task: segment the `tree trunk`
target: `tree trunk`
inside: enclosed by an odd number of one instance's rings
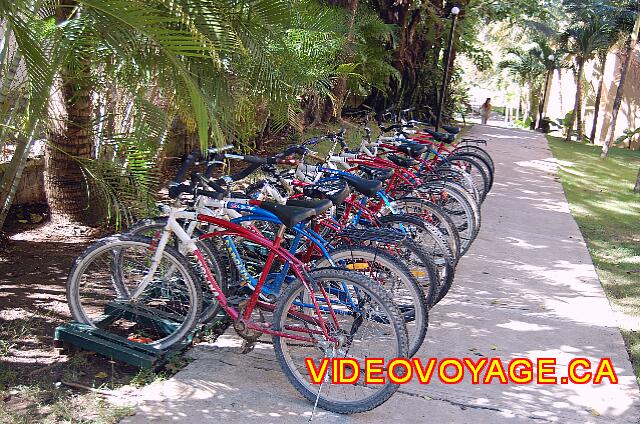
[[[533,83],[529,83],[530,88],[529,89],[529,105],[528,116],[531,120],[530,129],[536,129],[537,113],[539,104],[540,88],[535,86]]]
[[[604,83],[604,73],[606,62],[606,53],[600,57],[600,61],[602,68],[601,76],[600,77],[596,96],[594,108],[594,115],[592,127],[591,132],[589,139],[592,145],[594,144],[599,116],[599,111],[601,103],[603,89]]]
[[[604,144],[602,149],[601,156],[603,158],[607,158],[609,149],[615,138],[615,130],[618,114],[622,101],[626,79],[628,73],[635,49],[638,43],[638,33],[640,30],[640,14],[638,14],[633,31],[628,38],[625,44],[625,57],[620,74],[620,81],[618,85],[612,109],[612,114],[609,132],[609,135]]]
[[[582,142],[584,137],[584,133],[583,110],[583,84],[582,84],[584,76],[584,60],[580,60],[579,65],[577,79],[577,90],[576,95],[575,114],[577,125],[577,141]]]
[[[582,116],[582,81],[584,73],[584,60],[578,56],[577,61],[576,90],[574,108],[567,131],[567,133],[565,141],[570,141],[573,134],[574,123],[577,123],[577,138],[579,142],[582,140],[583,133]]]
[[[328,122],[334,115],[337,119],[341,119],[342,110],[347,92],[347,80],[346,76],[340,76],[336,81],[332,89],[333,99],[329,98],[326,99],[322,115],[322,122]],[[358,0],[347,0],[345,1],[329,2],[334,4],[338,4],[348,8],[350,15],[348,26],[347,35],[343,57],[343,61],[349,61],[353,57],[352,46],[354,34],[354,29],[358,6]]]
[[[637,193],[640,193],[640,168],[639,170],[636,181],[633,191]]]
[[[89,72],[89,60],[87,58],[79,60],[84,68],[74,69],[73,76],[64,69],[55,82],[49,105],[49,114],[48,143],[45,152],[45,170],[44,177],[46,197],[51,211],[52,220],[59,222],[68,222],[87,223],[90,217],[88,213],[89,203],[87,182],[79,162],[90,158],[92,142],[92,112],[91,87],[86,77]],[[57,10],[57,23],[67,20],[69,8],[62,7]],[[75,5],[73,1],[65,1],[66,5]]]

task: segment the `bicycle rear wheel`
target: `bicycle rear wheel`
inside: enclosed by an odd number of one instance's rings
[[[213,277],[226,296],[229,290],[229,281],[233,287],[236,278],[230,274],[231,267],[225,262],[226,253],[220,254],[221,249],[216,249],[211,239],[196,241],[196,246],[205,259]],[[202,323],[207,323],[214,319],[222,310],[211,288],[211,286],[202,268],[194,256],[190,255],[187,257],[200,283],[203,300],[203,305],[199,321]],[[166,227],[167,221],[166,217],[142,219],[128,228],[125,234],[139,236],[154,237],[157,232],[162,230]],[[179,241],[173,234],[171,244],[178,249],[182,251]],[[196,228],[193,235],[196,237],[201,236],[205,232]]]
[[[133,298],[135,292],[148,273],[156,250],[150,248],[153,240],[145,237],[121,235],[104,238],[91,245],[74,263],[67,280],[67,299],[73,319],[135,342],[143,343],[158,349],[165,349],[183,340],[197,323],[202,303],[201,293],[196,284],[197,279],[185,257],[172,247],[167,246],[162,254],[152,278],[139,296]],[[114,270],[120,274],[118,278],[114,278]]]
[[[408,357],[408,338],[402,315],[384,288],[356,272],[328,268],[309,272],[309,283],[318,289],[312,296],[298,279],[287,287],[281,295],[273,316],[273,330],[292,332],[296,335],[322,334],[317,314],[311,300],[316,299],[320,308],[322,321],[328,330],[329,336],[339,341],[339,346],[321,336],[314,336],[316,343],[277,336],[273,337],[275,353],[283,371],[294,387],[311,402],[315,402],[317,397],[319,407],[332,412],[348,414],[371,410],[388,400],[399,387],[387,380],[382,384],[365,384],[363,371],[366,358],[381,358],[387,362],[393,358]],[[360,378],[351,384],[333,384],[330,363],[322,387],[312,383],[305,361],[309,357],[317,368],[323,358],[344,358],[355,358],[361,370]],[[333,317],[328,306],[334,311]]]
[[[414,356],[422,344],[427,333],[428,321],[428,305],[424,293],[407,265],[397,258],[379,248],[350,246],[342,246],[330,252],[331,259],[340,267],[356,271],[368,277],[374,282],[380,284],[391,294],[393,301],[401,311],[409,336],[409,356]],[[314,265],[321,268],[330,266],[328,259],[323,259]]]
[[[445,235],[457,262],[460,256],[460,236],[453,220],[444,210],[437,205],[427,200],[414,197],[405,197],[393,200],[393,203],[398,209],[400,213],[418,216],[436,227]]]
[[[455,258],[445,236],[434,226],[428,223],[422,221],[420,217],[403,214],[391,214],[379,218],[380,223],[385,226],[398,229],[406,233],[408,237],[422,247],[432,258],[438,269],[439,278],[438,293],[442,290],[442,287],[451,285],[454,279],[455,267]]]

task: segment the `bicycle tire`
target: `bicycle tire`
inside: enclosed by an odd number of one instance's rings
[[[228,282],[233,281],[233,276],[229,276],[228,266],[219,264],[223,262],[222,257],[227,257],[227,253],[219,254],[220,249],[211,249],[216,246],[209,242],[211,239],[197,241],[197,246],[203,255],[212,274],[215,280],[226,296],[228,293]],[[193,262],[191,265],[196,272],[201,285],[201,289],[203,296],[203,307],[201,312],[200,323],[207,323],[214,319],[223,309],[216,300],[211,289],[211,286],[199,263],[192,256],[187,257]],[[126,229],[125,234],[145,236],[150,232],[161,231],[166,227],[167,217],[157,217],[155,218],[149,218],[138,221]],[[205,234],[202,230],[196,228],[194,234],[196,237]],[[174,246],[180,250],[178,245],[179,241],[174,237]]]
[[[413,235],[412,238],[418,244],[425,248],[438,268],[439,282],[437,289],[438,294],[445,285],[451,285],[453,281],[455,273],[455,259],[444,235],[434,226],[424,222],[418,217],[410,215],[396,214],[379,217],[380,224],[396,228],[400,226],[412,226],[420,231],[420,235]],[[425,237],[433,242],[432,246],[426,241]],[[436,300],[440,295],[436,294]]]
[[[460,236],[455,224],[449,215],[439,206],[428,200],[415,197],[405,197],[393,200],[393,204],[399,207],[400,213],[405,213],[418,216],[429,215],[428,222],[434,225],[444,234],[447,239],[455,257],[456,264],[460,257],[461,248],[460,247]]]
[[[186,295],[188,307],[185,314],[175,314],[171,311],[160,313],[163,306],[154,301],[145,311],[140,305],[139,299],[134,303],[123,302],[122,289],[114,289],[116,293],[115,300],[110,300],[111,296],[107,296],[105,285],[93,290],[95,292],[90,302],[84,302],[80,293],[82,275],[103,253],[112,254],[114,249],[118,249],[121,259],[123,248],[138,248],[148,251],[153,239],[145,237],[125,235],[115,235],[98,240],[88,247],[74,262],[67,278],[66,295],[72,318],[77,322],[98,328],[98,323],[104,332],[106,326],[111,326],[111,323],[104,325],[105,320],[116,322],[128,313],[128,320],[135,323],[135,317],[152,317],[148,321],[152,327],[159,324],[167,335],[156,340],[150,339],[144,341],[145,345],[161,350],[167,349],[185,339],[196,325],[201,312],[202,300],[201,293],[196,283],[197,279],[187,259],[171,246],[166,246],[160,260],[167,259],[173,274],[177,270],[181,272],[183,288],[179,290],[156,287],[155,291],[168,294],[177,292],[182,300]],[[175,325],[166,323],[168,316],[177,319],[183,317],[184,321]],[[125,328],[121,331],[112,333],[122,337],[130,328]],[[106,312],[108,307],[112,307],[118,315],[111,315]],[[107,278],[111,285],[118,284],[114,279]],[[97,279],[88,278],[94,284],[98,284]],[[155,328],[147,328],[143,331],[157,330]],[[154,314],[160,318],[154,322]],[[95,315],[97,319],[92,319],[89,315]],[[145,275],[140,269],[138,275]],[[91,314],[90,307],[96,312]],[[161,280],[161,285],[166,282]],[[146,336],[152,335],[146,332]]]
[[[292,347],[298,346],[291,339],[273,335],[274,352],[282,370],[296,390],[311,403],[317,401],[318,407],[335,413],[346,414],[360,413],[376,408],[388,400],[398,390],[399,385],[391,383],[388,378],[384,384],[367,386],[365,398],[348,401],[345,396],[338,394],[337,399],[329,399],[328,392],[344,389],[346,385],[333,385],[330,378],[320,387],[312,384],[305,376],[305,365],[297,366],[292,355]],[[361,274],[338,269],[328,268],[308,272],[310,281],[315,288],[324,285],[323,281],[347,281],[353,286],[358,288],[360,296],[379,306],[380,310],[375,316],[382,317],[388,322],[384,338],[377,337],[375,343],[376,354],[368,356],[384,358],[406,357],[408,353],[408,338],[403,319],[399,310],[383,287],[372,282]],[[286,328],[291,309],[301,293],[306,293],[301,281],[297,280],[287,286],[281,295],[273,314],[273,330],[282,331]],[[302,360],[306,358],[321,355],[322,359],[329,356],[319,351],[317,344],[311,346],[310,353],[296,355]],[[358,336],[364,337],[359,325],[349,337]],[[349,393],[356,392],[358,385],[349,384]],[[344,356],[356,357],[350,346]],[[369,325],[372,321],[368,315],[361,319]],[[393,348],[384,348],[383,341],[389,341]],[[365,344],[361,342],[356,344],[356,348]],[[336,331],[331,331],[330,335],[336,335]],[[326,389],[324,395],[319,389]],[[342,351],[335,354],[342,356]],[[341,338],[343,333],[337,333]],[[298,344],[302,348],[307,346]],[[310,325],[304,321],[305,326]]]
[[[386,290],[390,292],[394,301],[401,311],[405,321],[409,337],[409,357],[414,356],[422,344],[426,336],[428,325],[428,312],[429,306],[424,292],[409,268],[404,262],[379,248],[368,246],[341,246],[329,252],[334,263],[343,268],[353,264],[355,262],[345,263],[349,261],[360,261],[373,262],[385,268],[394,278],[373,278],[370,273],[361,272],[373,281],[382,285]],[[330,267],[329,259],[325,258],[313,264],[317,267]],[[402,285],[405,290],[399,289],[398,285]],[[360,271],[357,267],[353,269]]]

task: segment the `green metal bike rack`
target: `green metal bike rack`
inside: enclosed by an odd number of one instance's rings
[[[55,328],[54,346],[61,348],[70,345],[85,350],[95,352],[110,359],[130,364],[142,368],[156,367],[162,364],[167,357],[187,348],[188,343],[184,343],[179,346],[168,351],[156,349],[143,343],[134,342],[124,337],[119,336],[92,326],[75,322],[71,322]]]
[[[190,346],[197,334],[206,328],[212,329],[227,321],[227,316],[222,312],[205,324],[200,324],[180,343],[165,350],[158,349],[143,343],[130,340],[125,337],[117,335],[103,329],[118,319],[125,319],[131,322],[143,323],[169,334],[173,332],[183,317],[147,306],[143,310],[121,302],[112,302],[105,305],[104,310],[104,315],[98,319],[94,320],[95,326],[72,322],[67,323],[56,328],[54,336],[54,347],[59,348],[73,347],[88,351],[95,352],[110,359],[126,363],[143,368],[157,367],[163,364],[167,358],[183,351]]]

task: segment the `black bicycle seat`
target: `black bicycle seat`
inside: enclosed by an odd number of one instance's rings
[[[405,143],[398,146],[398,150],[414,158],[418,157],[427,151],[427,146],[414,143]]]
[[[316,210],[312,208],[298,207],[269,202],[261,202],[260,207],[272,213],[286,226],[290,228],[305,220],[306,220],[316,215]]]
[[[390,161],[397,165],[401,167],[408,168],[413,166],[417,164],[418,163],[414,160],[410,158],[403,157],[393,154],[391,154],[386,157],[390,160]]]
[[[446,143],[450,143],[454,141],[456,137],[452,134],[443,133],[428,129],[424,129],[424,133],[425,132],[431,135],[437,141],[443,142]]]
[[[461,128],[459,127],[452,126],[446,125],[442,125],[442,128],[447,132],[451,134],[458,134],[461,130]]]
[[[329,210],[332,206],[332,201],[325,199],[288,199],[286,205],[289,206],[307,208],[315,210],[315,215],[319,215]]]
[[[376,195],[378,191],[382,190],[382,182],[378,180],[370,180],[359,177],[354,175],[340,174],[339,177],[343,180],[347,182],[353,189],[364,195],[368,197],[372,197]]]
[[[367,166],[363,165],[359,165],[358,168],[359,170],[363,171],[368,178],[382,181],[386,181],[393,176],[393,169],[389,168],[383,168]]]
[[[308,197],[316,199],[327,199],[332,202],[336,207],[343,203],[346,198],[352,193],[347,183],[341,180],[335,180],[333,181],[329,181],[303,187],[303,194]]]

